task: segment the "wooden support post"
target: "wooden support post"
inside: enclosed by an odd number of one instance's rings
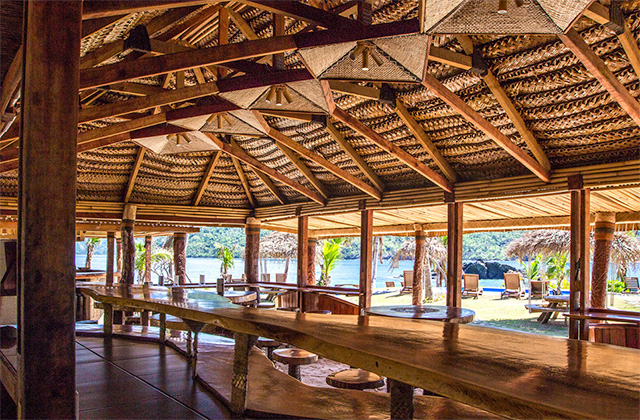
[[[614,238],[616,213],[597,213],[595,216],[595,225],[594,238],[595,244],[594,248],[591,287],[591,307],[602,308],[606,308],[607,282],[612,242]]]
[[[235,345],[233,365],[232,383],[230,407],[233,414],[239,415],[243,413],[246,407],[247,389],[248,367],[249,356],[251,349],[257,340],[256,336],[235,332],[234,336],[235,340]]]
[[[119,281],[121,281],[122,267],[122,235],[120,234],[121,235],[116,238],[116,269],[117,273],[119,273],[120,277]]]
[[[175,276],[178,280],[178,284],[182,285],[186,283],[186,237],[186,233],[182,232],[175,232],[173,238],[174,264],[175,272]]]
[[[364,315],[364,309],[371,306],[372,284],[372,260],[373,254],[372,250],[373,240],[373,210],[364,208],[361,212],[361,240],[359,294],[359,303],[360,315]]]
[[[145,260],[144,283],[151,283],[151,270],[152,240],[152,236],[146,234],[145,239]]]
[[[447,287],[446,302],[447,306],[461,307],[462,259],[463,214],[463,204],[459,202],[455,202],[453,195],[446,194],[447,198],[448,222],[448,254],[447,277]]]
[[[111,337],[113,329],[114,315],[113,306],[110,304],[103,303],[104,316],[103,325],[103,332],[106,337]]]
[[[32,1],[25,3],[25,13],[21,105],[21,130],[19,174],[18,281],[19,335],[18,352],[18,418],[74,418],[76,413],[75,371],[75,254],[76,164],[80,40],[81,36],[82,2],[73,1]],[[52,43],[53,27],[57,30]]]
[[[159,336],[159,341],[163,344],[166,340],[166,314],[164,313],[160,313],[159,316],[160,327]]]
[[[316,285],[316,272],[315,274],[316,268],[315,263],[317,248],[318,239],[314,237],[308,237],[308,245],[307,250],[308,248],[307,277],[307,283],[311,285]]]
[[[308,216],[298,216],[298,237],[297,260],[297,284],[299,288],[303,288],[307,286],[308,276]],[[303,313],[306,309],[304,302],[304,293],[300,290],[298,293],[298,306]]]
[[[142,310],[140,313],[140,325],[143,326],[149,326],[149,311],[147,310]]]
[[[115,232],[107,232],[107,253],[106,276],[106,282],[107,286],[113,285],[114,281],[114,254],[115,236]]]
[[[425,233],[422,229],[415,231],[415,248],[414,269],[414,273],[412,289],[412,305],[420,305],[423,303],[424,295],[424,281],[431,281],[431,278],[425,279],[424,276],[425,242],[426,238]]]
[[[575,175],[568,178],[569,189],[571,193],[571,229],[570,268],[570,298],[569,307],[570,313],[577,313],[584,314],[589,304],[590,231],[590,190],[584,188],[582,175]],[[570,319],[569,326],[569,338],[588,340],[588,321]]]
[[[135,268],[135,243],[133,231],[134,229],[136,213],[136,206],[134,205],[126,204],[124,210],[121,228],[122,246],[122,252],[123,256],[122,261],[122,268],[120,282],[123,284],[134,284]]]
[[[248,283],[257,283],[259,280],[259,259],[260,237],[260,219],[251,218],[247,218],[246,227],[245,268],[245,275]]]
[[[388,378],[388,386],[390,393],[390,420],[409,420],[413,419],[414,411],[414,387],[410,385]]]

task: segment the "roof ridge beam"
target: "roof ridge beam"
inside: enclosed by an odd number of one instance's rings
[[[215,135],[211,133],[203,133],[206,135],[223,151],[229,155],[237,158],[253,168],[290,187],[300,193],[306,196],[312,200],[324,206],[326,204],[326,200],[319,194],[291,179],[285,176],[276,170],[269,167],[248,154],[238,146],[225,143]]]
[[[570,29],[564,34],[560,34],[559,37],[570,51],[571,50],[587,69],[600,83],[609,93],[614,101],[618,102],[625,112],[633,119],[636,124],[640,126],[640,104],[617,78],[600,57],[599,58],[576,30]]]
[[[311,160],[338,177],[374,198],[378,200],[382,199],[382,192],[365,182],[350,174],[341,168],[317,154],[311,151],[287,136],[283,134],[269,125],[258,111],[254,111],[254,114],[264,129],[267,135],[278,143],[292,150],[310,160]]]
[[[550,170],[551,166],[549,161],[544,151],[533,134],[528,128],[523,118],[513,102],[502,87],[499,82],[486,63],[479,51],[474,51],[473,43],[469,36],[465,35],[458,35],[457,37],[460,43],[467,54],[474,54],[474,60],[481,61],[480,69],[476,70],[474,65],[474,72],[481,76],[485,83],[502,107],[518,131],[536,159],[545,169]]]
[[[193,199],[193,206],[198,206],[207,187],[209,183],[212,174],[214,170],[221,155],[221,151],[216,151],[212,156],[206,169],[197,191]]]
[[[484,133],[508,153],[541,179],[546,182],[550,182],[550,174],[549,170],[545,168],[536,160],[519,147],[505,135],[459,97],[433,76],[427,73],[424,77],[422,84],[442,100],[455,110],[476,128]]]
[[[133,190],[138,173],[145,156],[145,150],[143,147],[139,147],[138,153],[129,179],[124,199],[124,203],[129,203]]]

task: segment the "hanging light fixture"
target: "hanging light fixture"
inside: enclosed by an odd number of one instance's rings
[[[376,46],[372,43],[367,41],[358,42],[356,48],[348,55],[352,60],[356,60],[357,56],[361,54],[362,56],[362,70],[367,72],[370,68],[369,63],[369,57],[373,58],[373,59],[377,66],[382,66],[383,62],[382,58],[376,50]]]
[[[282,101],[283,96],[288,104],[292,103],[293,99],[286,85],[275,85],[271,87],[267,96],[264,101],[269,104],[275,99],[276,103],[275,102],[276,106],[282,106],[283,102]]]
[[[498,14],[506,14],[508,5],[507,4],[507,0],[499,0]]]
[[[188,132],[156,136],[134,139],[131,141],[157,154],[173,154],[194,152],[216,150],[220,148],[204,133],[197,131],[188,131]]]

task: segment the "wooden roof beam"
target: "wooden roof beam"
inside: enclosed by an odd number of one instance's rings
[[[197,191],[193,199],[193,206],[198,206],[206,189],[208,185],[213,172],[222,153],[218,151],[213,154],[206,169]]]
[[[225,143],[215,135],[211,133],[205,133],[222,151],[236,158],[255,169],[284,184],[322,205],[326,205],[326,200],[319,194],[302,185],[297,182],[290,179],[274,169],[269,167],[248,154],[238,146]]]
[[[318,180],[308,167],[300,160],[292,150],[276,142],[276,145],[278,148],[292,163],[303,175],[318,191],[324,198],[329,198],[329,193],[328,191],[322,182]]]
[[[229,7],[225,7],[225,9],[229,15],[229,16],[233,21],[242,33],[247,39],[252,40],[259,39],[259,36],[255,32],[248,22],[241,16],[239,12]]]
[[[350,28],[357,30],[359,26],[358,22],[344,17],[338,14],[311,6],[306,5],[297,1],[285,0],[238,0],[238,2],[245,4],[274,13],[287,16],[326,28]]]
[[[133,190],[138,173],[145,156],[145,150],[143,147],[139,147],[138,153],[131,172],[126,191],[124,199],[124,203],[129,203]]]
[[[332,80],[328,82],[331,90],[334,91],[359,97],[366,99],[375,100],[380,100],[380,92],[379,88],[363,86],[353,83]]]
[[[280,192],[278,188],[271,180],[267,175],[253,167],[252,169],[254,173],[267,188],[276,198],[281,204],[287,203],[286,197]]]
[[[488,136],[497,144],[541,179],[546,182],[550,182],[550,174],[549,170],[545,168],[536,160],[519,147],[510,139],[472,108],[434,77],[428,73],[424,76],[422,84],[429,89],[438,97],[454,109],[470,123]]]
[[[445,175],[449,181],[454,182],[456,181],[457,175],[453,169],[425,132],[422,127],[412,116],[404,105],[400,100],[396,100],[396,106],[395,111],[396,113],[404,123],[412,134],[418,140]]]
[[[550,170],[551,166],[547,157],[534,135],[528,128],[523,118],[517,109],[487,65],[485,65],[483,58],[478,55],[478,58],[483,61],[481,76],[508,116],[537,160],[545,169]],[[458,35],[457,37],[467,54],[473,54],[473,43],[470,37],[466,35]]]
[[[169,54],[162,56],[141,58],[137,60],[116,63],[95,68],[82,70],[80,76],[80,89],[91,88],[128,80],[194,68],[218,64],[290,51],[302,48],[392,36],[406,34],[417,33],[419,25],[416,19],[390,23],[365,26],[358,31],[347,30],[310,32],[249,41]]]
[[[598,2],[594,2],[590,6],[583,14],[596,22],[606,26],[614,32],[622,45],[633,68],[638,78],[640,79],[640,49],[625,20],[624,16],[620,10],[620,2],[613,2],[610,9]]]
[[[570,29],[564,34],[558,35],[564,44],[571,50],[587,69],[600,83],[609,93],[613,99],[617,102],[634,121],[636,124],[640,125],[640,104],[617,78],[600,57],[599,58],[577,31]]]
[[[343,150],[363,172],[364,174],[380,192],[385,190],[385,185],[359,154],[355,150],[351,145],[330,121],[327,121],[327,130],[333,139],[340,145]]]
[[[238,159],[234,157],[230,157],[234,166],[248,200],[252,208],[255,208],[256,204],[255,205],[255,200],[252,194],[245,174]]]
[[[127,14],[145,11],[151,11],[162,10],[185,7],[198,6],[211,2],[211,0],[147,0],[143,1],[131,0],[92,0],[83,5],[83,20],[88,19],[93,19]]]
[[[254,111],[254,114],[265,130],[267,135],[278,143],[290,149],[321,166],[328,171],[369,195],[378,200],[382,199],[382,192],[365,182],[350,174],[344,170],[315,153],[273,128],[267,123],[259,112]]]

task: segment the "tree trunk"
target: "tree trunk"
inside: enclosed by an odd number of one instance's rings
[[[87,243],[87,252],[85,266],[86,269],[91,269],[92,264],[92,260],[95,253],[95,245],[91,243]]]
[[[431,276],[431,258],[426,256],[425,261],[425,271],[424,269],[425,278],[423,279],[424,289],[424,295],[426,299],[433,300],[433,294]]]
[[[377,268],[379,259],[381,258],[382,238],[378,236],[374,238],[373,247],[372,273],[372,282],[374,285],[377,277]]]
[[[425,235],[424,231],[416,231],[415,238],[416,244],[415,248],[414,271],[414,275],[412,289],[412,305],[418,305],[422,304],[423,298],[424,273],[425,247]]]

